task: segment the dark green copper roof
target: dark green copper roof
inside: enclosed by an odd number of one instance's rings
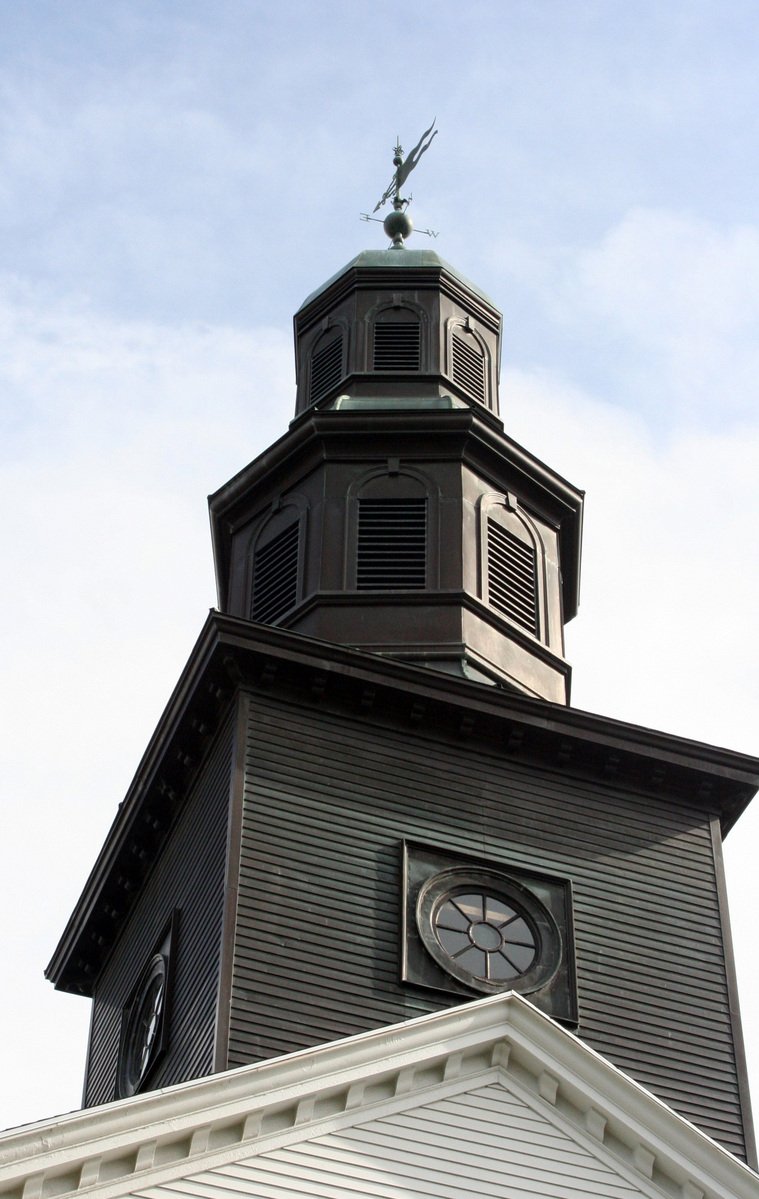
[[[374,268],[406,270],[411,269],[436,268],[456,277],[465,287],[485,301],[492,308],[496,307],[490,297],[432,250],[418,250],[392,246],[384,250],[365,250],[360,253],[307,297],[300,307],[299,311],[305,308],[344,275],[353,270],[370,270]]]

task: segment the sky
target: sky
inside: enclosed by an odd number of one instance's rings
[[[501,410],[507,432],[587,492],[581,609],[568,631],[574,706],[759,756],[756,527],[759,522],[759,9],[754,0],[386,0],[380,7],[360,0],[149,0],[0,0],[0,498],[3,506],[0,645],[2,676],[0,939],[6,965],[0,1057],[0,1128],[79,1106],[90,1004],[54,991],[42,973],[209,608],[216,602],[205,498],[282,433],[293,415],[292,314],[306,296],[362,249],[387,245],[380,224],[361,223],[387,186],[396,135],[408,151],[435,116],[440,133],[409,181],[417,230],[413,246],[431,246],[492,297],[504,314]],[[758,800],[725,842],[728,884],[750,1072],[759,1104]]]

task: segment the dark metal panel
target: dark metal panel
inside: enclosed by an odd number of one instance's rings
[[[637,794],[614,783],[539,767],[450,738],[407,732],[311,707],[252,697],[249,734],[229,1052],[230,1067],[450,1006],[458,998],[400,983],[400,842],[403,837],[462,853],[570,878],[573,883],[581,1037],[736,1153],[745,1151],[708,812],[700,805]]]
[[[227,815],[231,766],[232,725],[227,719],[201,768],[191,793],[137,902],[120,938],[114,945],[95,988],[91,1043],[85,1087],[85,1107],[112,1100],[114,1096],[122,1008],[156,940],[174,909],[180,910],[177,942],[173,951],[174,981],[172,992],[168,1051],[149,1082],[150,1089],[205,1074],[212,1071],[219,966],[227,829]]]

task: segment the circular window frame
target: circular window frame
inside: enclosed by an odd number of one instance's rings
[[[162,1046],[168,982],[168,961],[164,954],[156,953],[147,964],[130,1004],[120,1056],[118,1079],[118,1092],[120,1097],[127,1097],[136,1094],[144,1083],[156,1061]],[[161,981],[160,998],[155,1015],[155,1024],[147,1046],[142,1022],[143,1008],[157,979]],[[139,1060],[144,1054],[144,1061]]]
[[[514,879],[497,871],[481,868],[462,869],[454,867],[435,874],[420,887],[416,905],[416,923],[424,947],[436,963],[449,975],[473,990],[486,994],[514,991],[529,993],[547,985],[555,975],[561,963],[562,947],[561,933],[553,917],[536,896]],[[527,970],[510,980],[494,981],[476,976],[456,962],[443,947],[435,932],[437,914],[446,902],[457,895],[474,892],[507,902],[526,921],[535,939],[535,957]]]

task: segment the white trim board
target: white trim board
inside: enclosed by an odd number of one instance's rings
[[[67,1195],[113,1199],[352,1127],[470,1090],[495,1080],[587,1144],[596,1146],[626,1177],[631,1169],[641,1194],[699,1199],[759,1199],[759,1178],[739,1161],[519,995],[499,995],[297,1053],[11,1131],[0,1138],[0,1198],[53,1199]]]

